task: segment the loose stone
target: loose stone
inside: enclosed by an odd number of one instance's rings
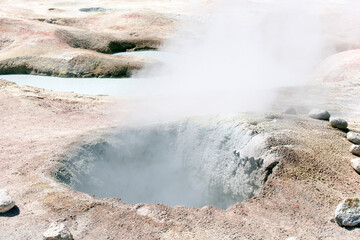
[[[355,155],[360,155],[360,145],[356,145],[354,143],[350,148],[350,152]]]
[[[339,204],[335,212],[335,218],[338,224],[341,226],[351,227],[356,226],[360,224],[360,199],[358,198],[348,198]]]
[[[348,124],[344,119],[338,118],[330,118],[330,123],[332,127],[337,128],[343,130],[347,129],[348,125]]]
[[[73,240],[73,237],[66,225],[62,223],[57,222],[53,222],[49,227],[47,231],[43,234],[44,240]]]
[[[356,172],[360,174],[360,158],[355,158],[357,159],[352,159],[351,161],[351,165],[354,169]]]
[[[0,189],[0,213],[5,213],[12,209],[15,205],[15,203],[14,201],[4,190]]]
[[[320,120],[329,120],[330,116],[329,112],[325,110],[314,109],[310,111],[308,115],[312,118]]]
[[[290,238],[286,238],[286,240],[298,240],[298,238],[296,237],[288,237]]]
[[[347,139],[351,142],[355,144],[360,144],[360,134],[352,131],[349,131],[347,134]]]

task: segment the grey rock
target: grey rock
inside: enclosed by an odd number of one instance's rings
[[[350,148],[350,152],[355,155],[360,155],[360,145],[356,145],[354,143]]]
[[[8,195],[8,193],[1,189],[0,190],[0,213],[5,213],[12,209],[15,205],[15,203],[13,199]]]
[[[347,139],[351,142],[355,144],[360,144],[360,134],[352,131],[349,131],[347,134]]]
[[[351,161],[351,165],[354,169],[356,172],[360,174],[360,158],[355,158],[357,159],[352,159]]]
[[[287,240],[300,240],[296,237],[289,237],[287,238],[285,239]]]
[[[103,13],[109,11],[109,9],[98,7],[91,7],[89,8],[80,8],[79,11],[84,12],[99,12]]]
[[[311,110],[308,114],[310,117],[315,119],[322,120],[329,120],[330,116],[329,112],[325,110],[324,110],[315,109]]]
[[[51,224],[47,230],[43,235],[43,239],[46,240],[73,240],[73,237],[66,225],[62,223],[56,222],[55,222]]]
[[[282,113],[287,114],[296,115],[297,113],[295,109],[296,108],[290,107],[288,108]]]
[[[347,129],[348,125],[347,121],[343,120],[345,119],[337,118],[330,118],[330,123],[332,127],[337,128],[343,130]]]
[[[352,227],[360,224],[360,199],[358,198],[348,198],[339,204],[335,212],[335,219],[340,226]]]

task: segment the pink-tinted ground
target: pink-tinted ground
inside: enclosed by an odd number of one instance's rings
[[[271,132],[273,137],[269,144],[270,148],[281,156],[281,160],[258,196],[224,210],[207,207],[199,209],[143,204],[133,205],[124,203],[119,199],[100,199],[75,191],[52,178],[50,173],[58,164],[57,160],[75,143],[84,136],[119,125],[131,104],[130,100],[100,96],[86,96],[70,93],[58,93],[30,87],[20,87],[5,81],[0,80],[0,120],[1,124],[0,145],[0,187],[8,190],[15,200],[18,208],[7,214],[0,215],[0,239],[39,239],[52,221],[60,221],[66,224],[76,239],[285,239],[290,236],[296,236],[300,239],[360,239],[360,228],[348,229],[339,227],[334,221],[334,209],[343,198],[358,196],[360,191],[360,176],[351,168],[349,160],[354,157],[349,152],[350,143],[345,139],[345,133],[330,127],[328,122],[314,120],[307,117],[306,112],[313,107],[326,108],[334,115],[343,116],[350,124],[350,129],[360,131],[359,90],[356,51],[343,53],[346,59],[356,59],[345,64],[341,55],[321,71],[326,82],[301,88],[283,89],[279,94],[279,100],[274,104],[273,117],[267,118],[261,114],[254,116],[256,130],[266,129]],[[0,59],[25,56],[46,57],[58,59],[72,59],[74,55],[91,54],[96,57],[105,58],[104,54],[86,49],[75,49],[54,38],[56,30],[85,31],[85,35],[96,42],[91,32],[105,32],[116,38],[128,40],[133,38],[159,40],[173,28],[168,16],[175,13],[187,14],[186,1],[102,1],[79,1],[66,2],[50,1],[0,1],[0,8],[2,39],[0,47]],[[118,10],[108,13],[82,13],[77,10],[83,7],[104,7]],[[293,116],[279,114],[288,105],[294,105],[300,114]],[[344,68],[343,64],[354,66],[351,74]],[[56,24],[46,22],[51,18],[56,18]],[[328,73],[327,69],[335,69],[335,73]],[[152,29],[145,31],[150,22]],[[154,19],[153,14],[159,17],[159,11],[162,17]],[[62,48],[54,48],[52,44]]]
[[[199,209],[142,204],[136,205],[125,204],[117,199],[97,199],[92,196],[74,191],[53,179],[49,174],[57,164],[56,160],[75,142],[85,135],[119,124],[130,103],[122,99],[56,93],[30,87],[20,87],[2,80],[0,87],[2,133],[1,138],[1,165],[2,173],[0,177],[1,187],[7,189],[15,200],[20,212],[13,211],[10,215],[1,215],[0,220],[0,239],[39,239],[51,221],[59,220],[67,224],[76,239],[284,239],[289,236],[297,236],[301,239],[358,239],[360,235],[359,229],[348,230],[340,227],[333,221],[334,210],[341,199],[347,196],[354,196],[360,191],[359,182],[360,176],[351,168],[349,161],[352,157],[348,150],[350,144],[345,138],[345,133],[331,128],[327,122],[309,119],[306,115],[289,116],[277,114],[276,121],[267,119],[262,116],[256,117],[258,122],[257,129],[266,128],[274,134],[270,146],[283,157],[280,163],[264,187],[259,196],[235,205],[227,210],[221,210],[210,207]],[[359,122],[350,118],[351,128],[359,129]]]

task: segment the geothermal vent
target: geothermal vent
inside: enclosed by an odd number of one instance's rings
[[[82,142],[72,149],[61,162],[61,166],[55,174],[56,178],[79,191],[92,194],[98,197],[118,197],[127,203],[163,203],[171,206],[180,205],[191,207],[199,207],[210,205],[223,209],[249,198],[259,193],[264,179],[265,171],[265,138],[263,134],[257,134],[253,131],[246,128],[247,124],[240,124],[234,121],[207,119],[208,120],[190,120],[168,124],[163,124],[140,127],[119,128],[110,133],[104,134]]]

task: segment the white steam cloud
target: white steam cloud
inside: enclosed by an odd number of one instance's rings
[[[156,121],[169,121],[196,115],[206,114],[265,110],[273,100],[273,90],[280,87],[301,85],[312,80],[318,66],[323,59],[336,52],[359,47],[360,39],[360,22],[355,9],[356,3],[351,1],[281,0],[266,1],[220,0],[208,6],[211,12],[203,13],[194,20],[195,24],[186,24],[179,30],[178,37],[164,46],[164,66],[146,69],[139,74],[140,79],[134,81],[138,83],[130,94],[139,96],[126,123],[147,124]],[[200,118],[196,121],[181,121],[170,124],[162,124],[149,127],[122,128],[107,142],[101,141],[94,145],[85,145],[73,158],[74,162],[67,167],[79,179],[76,189],[102,196],[120,196],[126,202],[132,203],[145,202],[155,203],[160,202],[173,205],[182,204],[199,207],[209,204],[224,208],[257,194],[261,187],[261,169],[266,158],[262,159],[266,140],[262,135],[255,135],[245,127],[233,123],[239,118],[229,119],[227,115],[223,118]],[[79,171],[73,168],[88,163],[89,171]]]
[[[138,76],[147,78],[137,84],[134,90],[142,99],[134,110],[131,121],[158,120],[172,120],[188,116],[215,113],[253,111],[261,111],[266,109],[271,102],[273,97],[272,89],[287,86],[301,85],[312,80],[317,66],[326,57],[337,52],[358,47],[360,38],[359,29],[359,18],[355,6],[359,5],[354,1],[274,0],[266,1],[230,0],[215,1],[211,6],[211,11],[203,15],[202,24],[185,24],[179,31],[178,37],[164,46],[164,51],[174,53],[164,59],[165,66],[144,70]],[[156,75],[162,77],[154,77],[152,73]]]

